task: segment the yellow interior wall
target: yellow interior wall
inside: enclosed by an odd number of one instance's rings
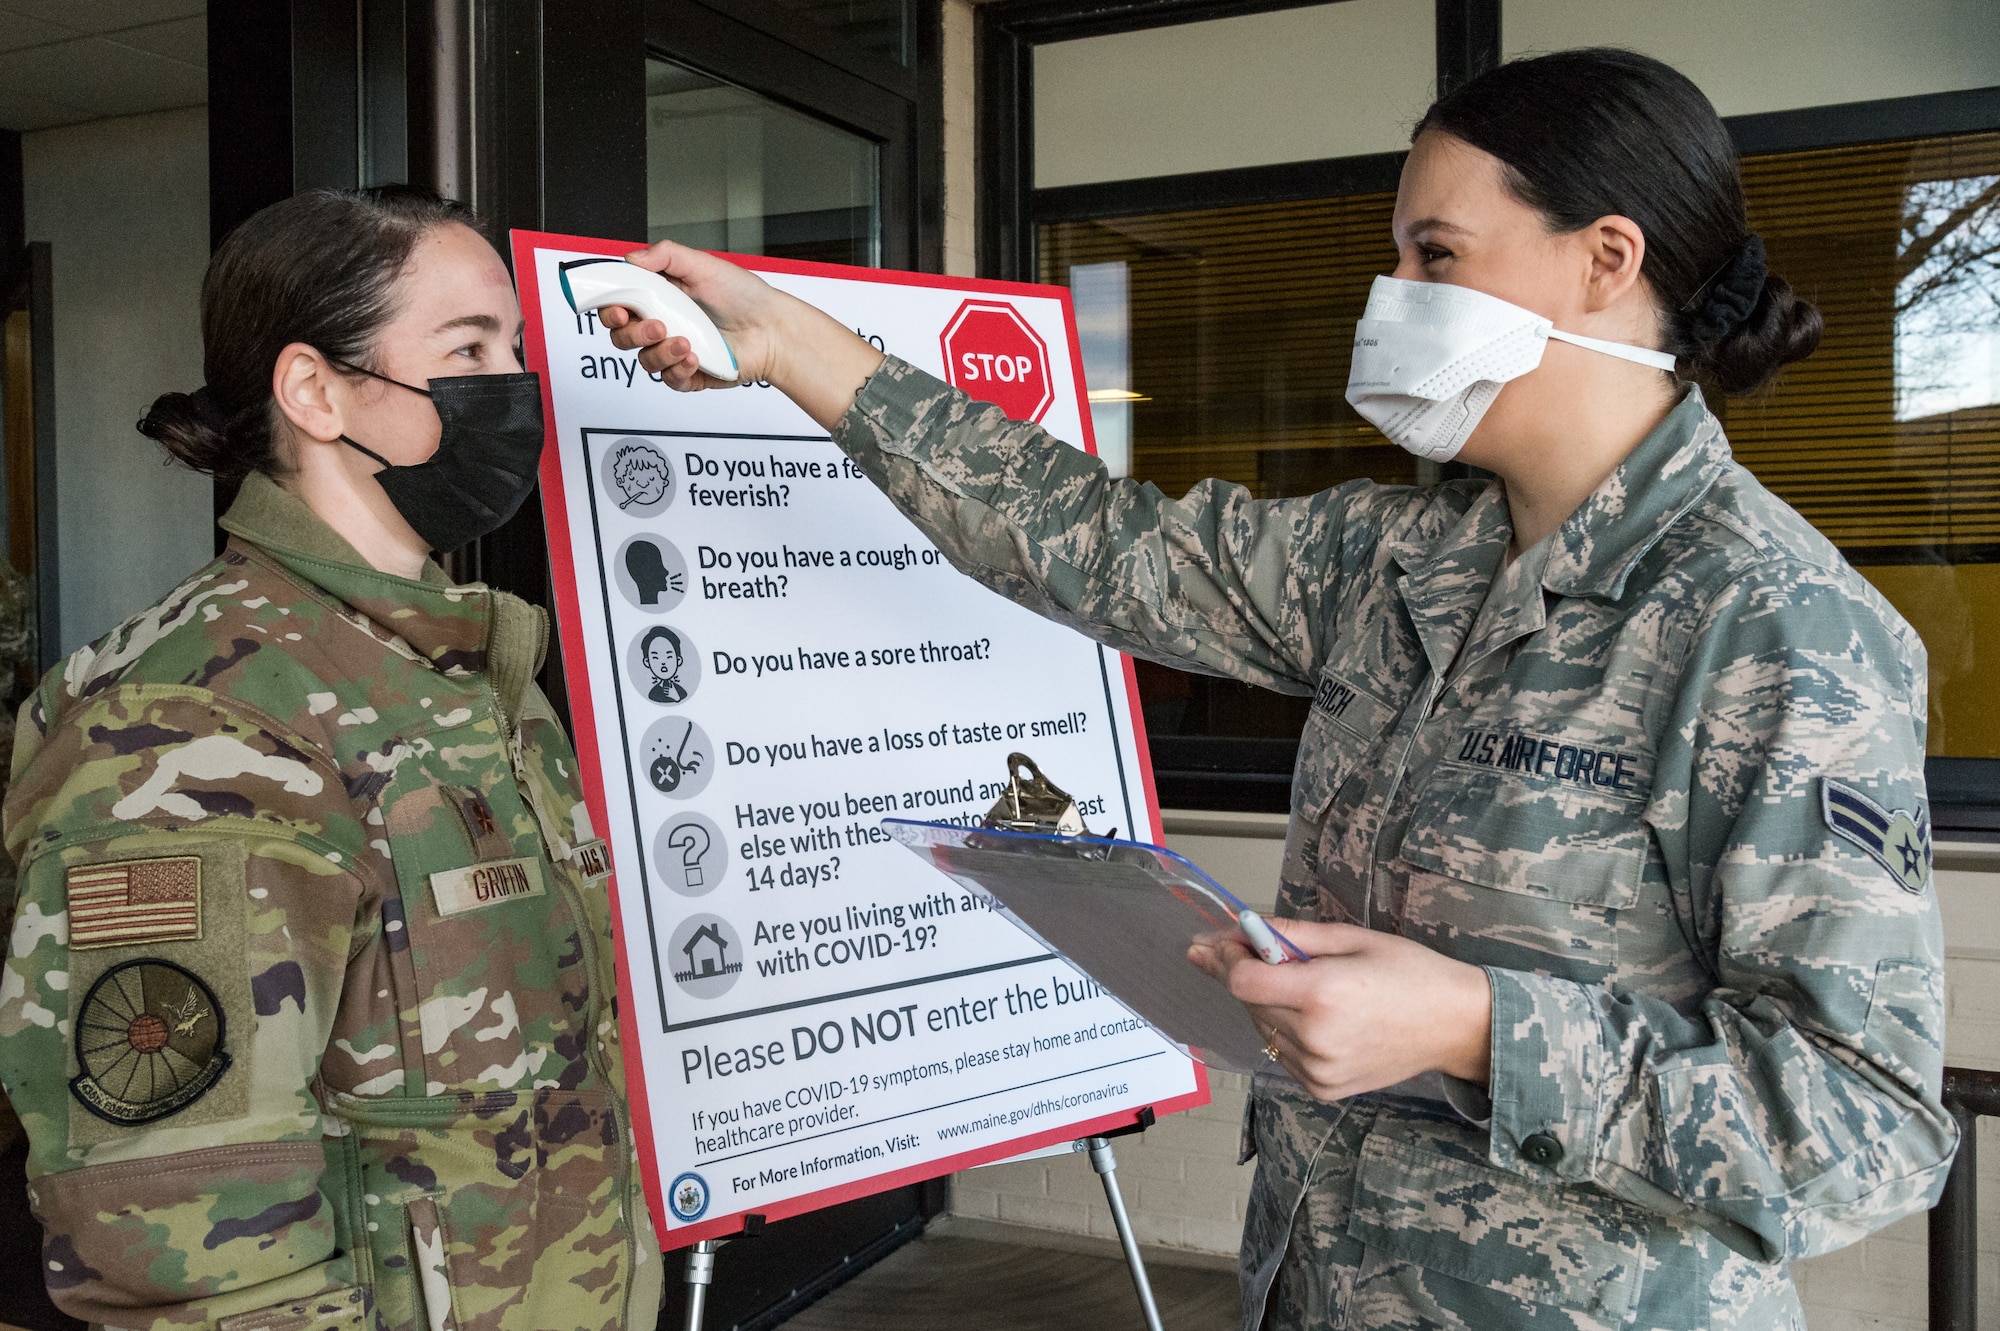
[[[2000,707],[1995,707],[1991,675],[2000,656],[2000,563],[1947,565],[1922,564],[1862,566],[1858,568],[1898,609],[1922,635],[1929,655],[1930,717],[1928,752],[1939,756],[2000,758]]]

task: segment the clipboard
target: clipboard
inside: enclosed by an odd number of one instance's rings
[[[1264,1039],[1239,1001],[1186,961],[1186,948],[1197,934],[1237,930],[1237,913],[1250,908],[1185,857],[1160,846],[1115,839],[886,819],[881,824],[889,835],[986,902],[1130,1011],[1205,1064],[1228,1072],[1288,1075],[1265,1054]],[[1282,937],[1280,941],[1302,961],[1306,957]]]

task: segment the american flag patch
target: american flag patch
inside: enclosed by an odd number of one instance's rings
[[[95,864],[70,868],[66,876],[70,924],[70,948],[81,949],[201,938],[200,858],[177,857]]]

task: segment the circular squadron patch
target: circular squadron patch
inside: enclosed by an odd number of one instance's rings
[[[187,1107],[212,1087],[231,1062],[223,1049],[224,1019],[211,989],[198,977],[171,962],[142,958],[112,967],[93,984],[78,1008],[74,1038],[80,1074],[70,1082],[72,1093],[89,1111],[114,1124],[138,1125],[169,1116]]]

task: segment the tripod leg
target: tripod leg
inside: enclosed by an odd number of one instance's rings
[[[721,1247],[721,1240],[702,1240],[687,1250],[685,1281],[687,1287],[685,1331],[702,1331],[706,1294],[713,1277],[716,1251]]]
[[[1129,1267],[1148,1331],[1163,1331],[1143,1259],[1134,1236],[1116,1177],[1116,1161],[1110,1141],[1101,1137],[1088,1138],[1087,1146],[1092,1167],[1101,1178],[1116,1229]]]

